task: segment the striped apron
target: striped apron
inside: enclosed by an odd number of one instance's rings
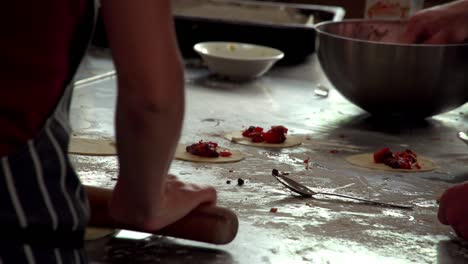
[[[83,57],[89,42],[93,30],[95,10],[93,0],[88,0],[86,21],[81,27],[72,45],[70,55],[70,74],[62,96],[55,109],[38,134],[25,145],[14,153],[0,159],[0,264],[11,263],[17,264],[26,263],[86,263],[83,247],[83,238],[89,215],[89,209],[86,194],[67,156],[67,151],[71,129],[68,119],[70,102],[73,88],[71,84],[79,64]]]

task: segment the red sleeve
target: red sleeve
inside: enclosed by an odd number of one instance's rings
[[[22,145],[39,131],[45,121],[53,111],[61,96],[69,73],[70,51],[72,41],[84,16],[86,0],[49,0],[39,1],[27,0],[25,1],[5,1],[2,5],[2,13],[0,17],[0,32],[2,32],[2,41],[0,41],[0,153],[1,157]]]

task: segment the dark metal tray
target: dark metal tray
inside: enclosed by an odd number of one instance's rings
[[[314,24],[322,21],[341,20],[344,15],[344,10],[338,7],[290,4],[274,2],[244,1],[236,0],[173,0],[176,29],[180,48],[184,57],[192,57],[196,56],[192,48],[195,43],[206,41],[236,41],[270,46],[281,50],[286,54],[281,63],[294,63],[299,62],[315,51],[315,33]]]
[[[186,58],[193,58],[197,56],[192,47],[197,43],[205,41],[225,41],[242,42],[270,46],[281,50],[286,54],[281,63],[296,63],[302,61],[315,51],[315,33],[314,24],[324,21],[341,20],[344,16],[344,10],[339,7],[282,3],[278,2],[268,2],[233,0],[172,0],[174,18],[178,42],[182,55]],[[100,46],[107,46],[105,35],[99,17],[94,44]]]

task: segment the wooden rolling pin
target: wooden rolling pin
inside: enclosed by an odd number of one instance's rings
[[[227,208],[211,206],[209,207],[201,207],[197,208],[180,220],[162,229],[150,233],[191,240],[215,244],[226,244],[232,241],[236,236],[238,229],[238,219],[235,213]],[[90,202],[92,219],[90,226],[94,227],[113,228],[137,231],[148,232],[134,227],[125,226],[113,220],[108,214],[108,204],[111,198],[112,190],[108,189],[86,186],[86,188]]]

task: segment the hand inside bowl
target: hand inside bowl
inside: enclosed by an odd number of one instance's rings
[[[461,0],[448,4],[439,6],[429,9],[423,10],[411,17],[404,32],[399,39],[399,42],[404,43],[438,44],[447,44],[464,43],[468,42],[468,0]]]
[[[349,27],[345,25],[343,35],[355,39],[370,41],[389,43],[401,43],[400,39],[401,35],[405,32],[406,23],[402,21],[401,23],[381,23],[383,22],[370,23],[354,24],[356,25],[349,24]]]

